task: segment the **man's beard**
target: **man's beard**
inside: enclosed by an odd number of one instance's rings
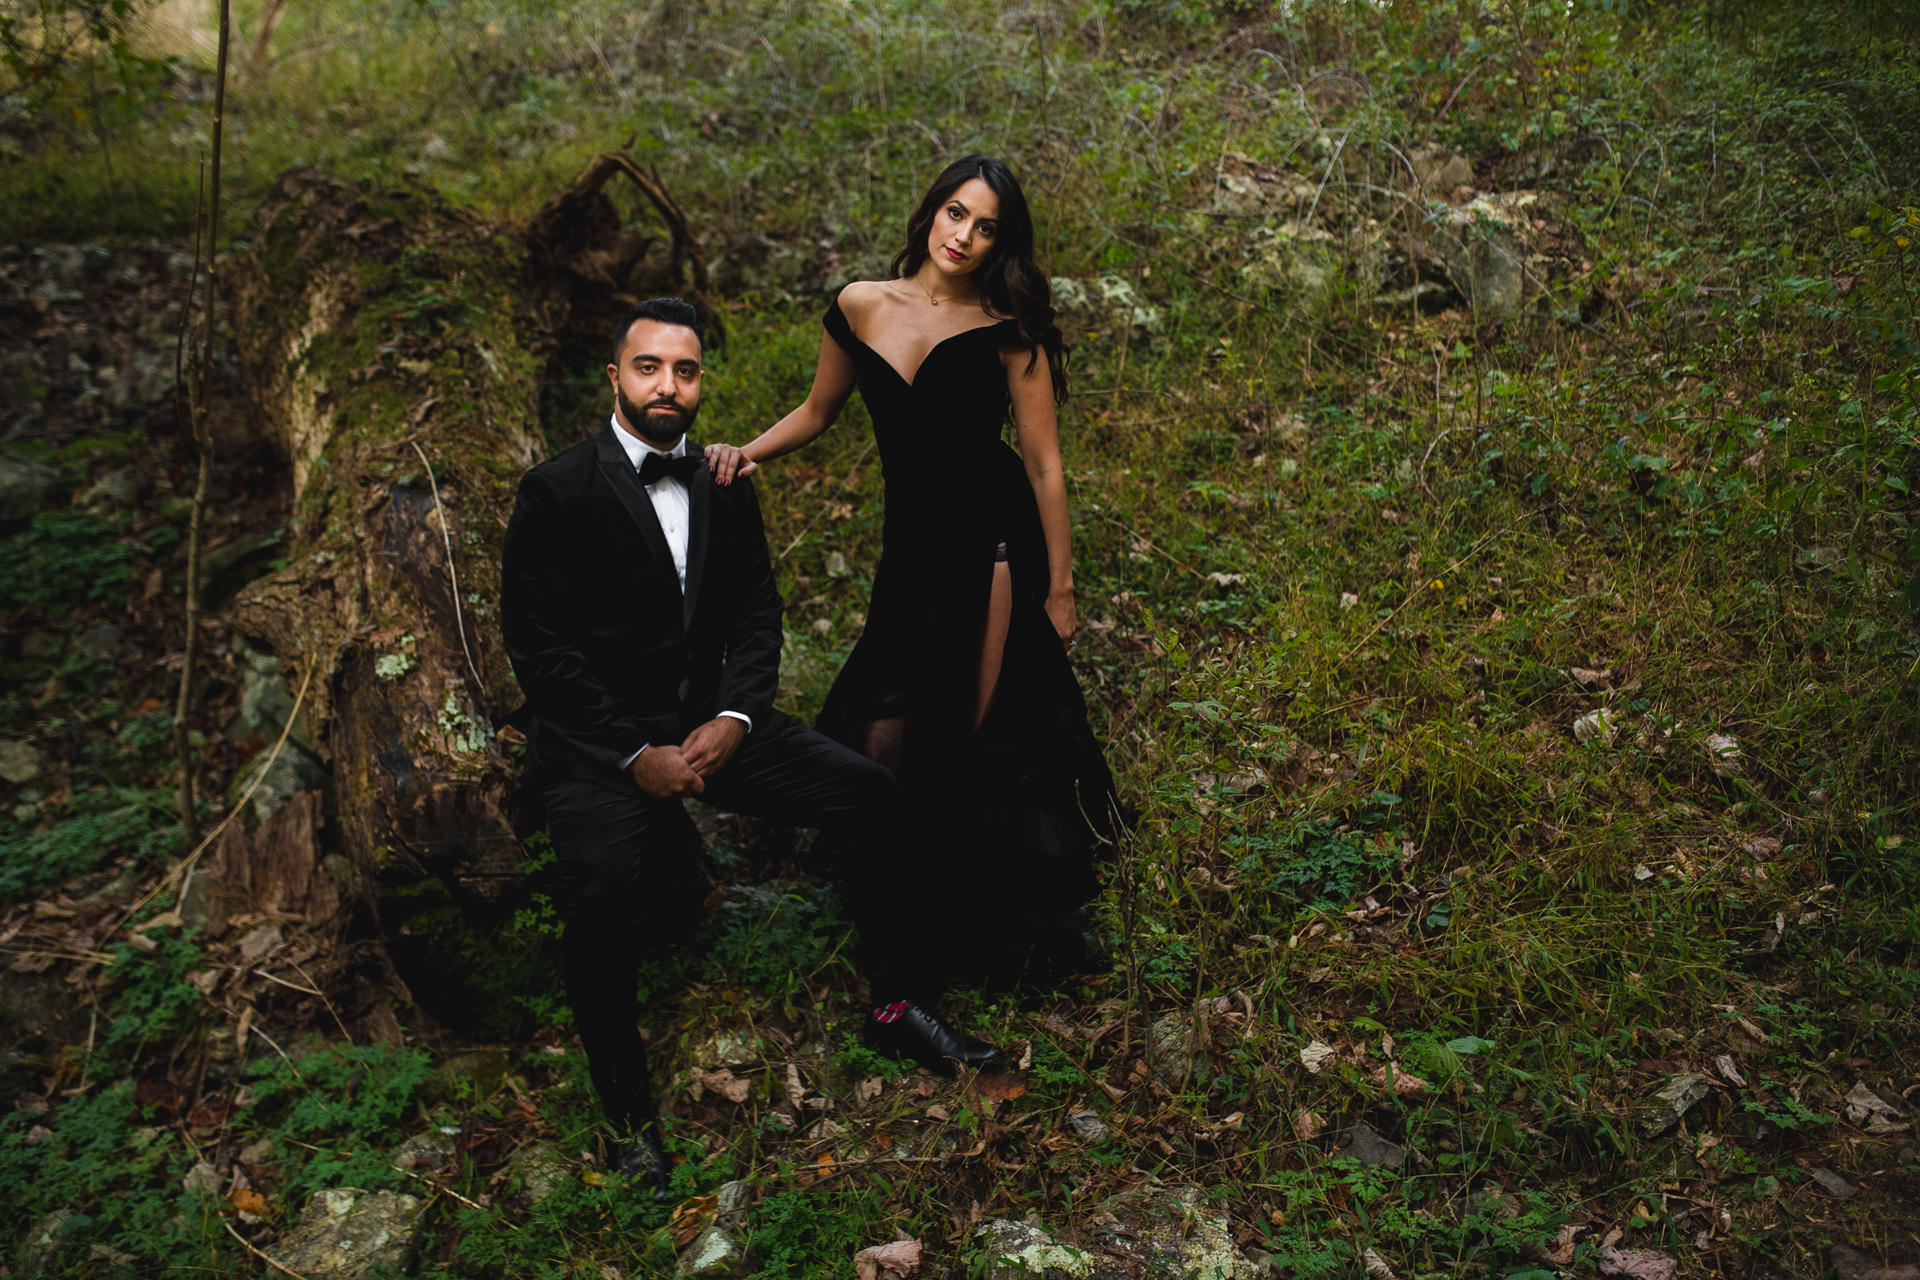
[[[654,401],[645,406],[637,405],[625,395],[624,390],[616,387],[617,402],[624,421],[646,440],[664,447],[670,447],[689,431],[697,415],[698,405],[687,407],[672,405],[676,412],[672,417],[652,413],[652,405],[671,403],[663,401]]]

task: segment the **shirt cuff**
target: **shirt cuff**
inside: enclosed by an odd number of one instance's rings
[[[739,720],[745,725],[748,732],[752,731],[753,723],[750,717],[740,712],[729,710],[718,711],[716,718],[723,717]]]
[[[632,765],[639,757],[652,744],[644,744],[625,760],[622,765],[622,769],[630,769]]]

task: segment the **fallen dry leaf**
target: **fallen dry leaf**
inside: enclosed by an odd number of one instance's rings
[[[880,1095],[884,1087],[884,1077],[875,1076],[855,1083],[854,1094],[857,1102],[864,1102],[872,1100]]]
[[[737,1104],[745,1103],[751,1095],[752,1085],[749,1080],[735,1077],[730,1069],[722,1068],[711,1071],[696,1067],[689,1072],[688,1085],[690,1096],[697,1102],[704,1092],[710,1092]]]
[[[975,1079],[973,1087],[981,1098],[996,1103],[1022,1097],[1026,1091],[1026,1084],[1018,1075],[1008,1072],[983,1072]]]
[[[263,1218],[269,1215],[269,1206],[264,1196],[256,1190],[235,1187],[227,1193],[226,1200],[237,1212],[257,1218]]]
[[[1716,733],[1707,736],[1704,743],[1709,759],[1710,766],[1716,775],[1725,778],[1736,777],[1742,774],[1739,743],[1733,735]]]
[[[1555,1247],[1543,1251],[1547,1261],[1555,1265],[1562,1266],[1571,1264],[1576,1250],[1576,1237],[1579,1232],[1589,1229],[1585,1225],[1563,1224],[1559,1229]]]
[[[1406,1096],[1422,1094],[1430,1091],[1430,1084],[1422,1078],[1403,1071],[1395,1070],[1392,1073],[1392,1088],[1397,1096]],[[1375,1083],[1386,1086],[1388,1078],[1388,1069],[1383,1066],[1370,1074],[1369,1078]]]
[[[805,1090],[796,1064],[790,1062],[786,1065],[785,1084],[788,1101],[796,1109],[801,1108],[805,1098]]]
[[[1633,1280],[1674,1280],[1678,1273],[1678,1261],[1671,1256],[1653,1250],[1637,1249],[1622,1250],[1610,1244],[1602,1250],[1597,1260],[1598,1268],[1602,1275],[1628,1276]]]
[[[1366,1273],[1377,1280],[1396,1280],[1396,1274],[1388,1261],[1373,1248],[1367,1248],[1362,1255]]]
[[[1617,719],[1605,710],[1601,709],[1586,713],[1576,718],[1571,728],[1575,741],[1583,743],[1596,740],[1610,744],[1617,730]]]
[[[1292,1126],[1297,1138],[1303,1141],[1311,1141],[1325,1131],[1328,1122],[1319,1113],[1303,1108],[1295,1112],[1292,1118]]]
[[[683,1248],[692,1242],[708,1225],[716,1214],[718,1206],[718,1197],[710,1195],[689,1198],[674,1209],[667,1228],[677,1249]]]
[[[1571,667],[1568,673],[1581,685],[1587,687],[1605,684],[1611,680],[1612,674],[1611,669],[1596,670],[1577,667]]]
[[[922,1260],[922,1246],[920,1241],[909,1238],[863,1249],[856,1253],[854,1260],[858,1280],[907,1280],[918,1271]]]
[[[1311,1073],[1316,1075],[1324,1073],[1337,1056],[1337,1052],[1333,1047],[1315,1039],[1299,1051],[1299,1061]]]
[[[1881,1135],[1902,1131],[1906,1126],[1894,1122],[1903,1118],[1903,1111],[1886,1101],[1862,1081],[1856,1083],[1846,1097],[1846,1113],[1849,1120],[1856,1125],[1864,1127],[1870,1134]]]

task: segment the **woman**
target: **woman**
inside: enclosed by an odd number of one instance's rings
[[[886,477],[883,547],[864,632],[826,700],[819,727],[895,771],[920,830],[904,833],[913,862],[900,868],[918,886],[901,908],[926,915],[934,895],[969,905],[945,926],[949,976],[1040,983],[1107,965],[1085,928],[1082,909],[1097,890],[1092,861],[1114,831],[1114,790],[1065,652],[1076,628],[1068,508],[1058,449],[1056,406],[1066,398],[1065,347],[1053,318],[1048,280],[1034,262],[1032,217],[1013,173],[999,160],[969,155],[940,174],[912,216],[890,280],[850,283],[828,309],[813,386],[802,404],[745,446],[709,445],[708,461],[720,485],[806,445],[832,426],[856,386],[869,410]],[[1010,410],[1019,446],[1017,455],[1000,438]]]

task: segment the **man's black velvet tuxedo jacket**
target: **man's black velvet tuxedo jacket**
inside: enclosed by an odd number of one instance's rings
[[[679,744],[691,729],[728,709],[765,725],[776,693],[783,604],[775,584],[758,505],[750,480],[716,487],[703,459],[689,481],[689,542],[684,596],[672,556],[646,491],[609,424],[600,435],[530,470],[521,480],[502,555],[502,622],[508,653],[532,714],[530,737],[535,766],[564,775],[619,778],[627,760],[644,744]]]

